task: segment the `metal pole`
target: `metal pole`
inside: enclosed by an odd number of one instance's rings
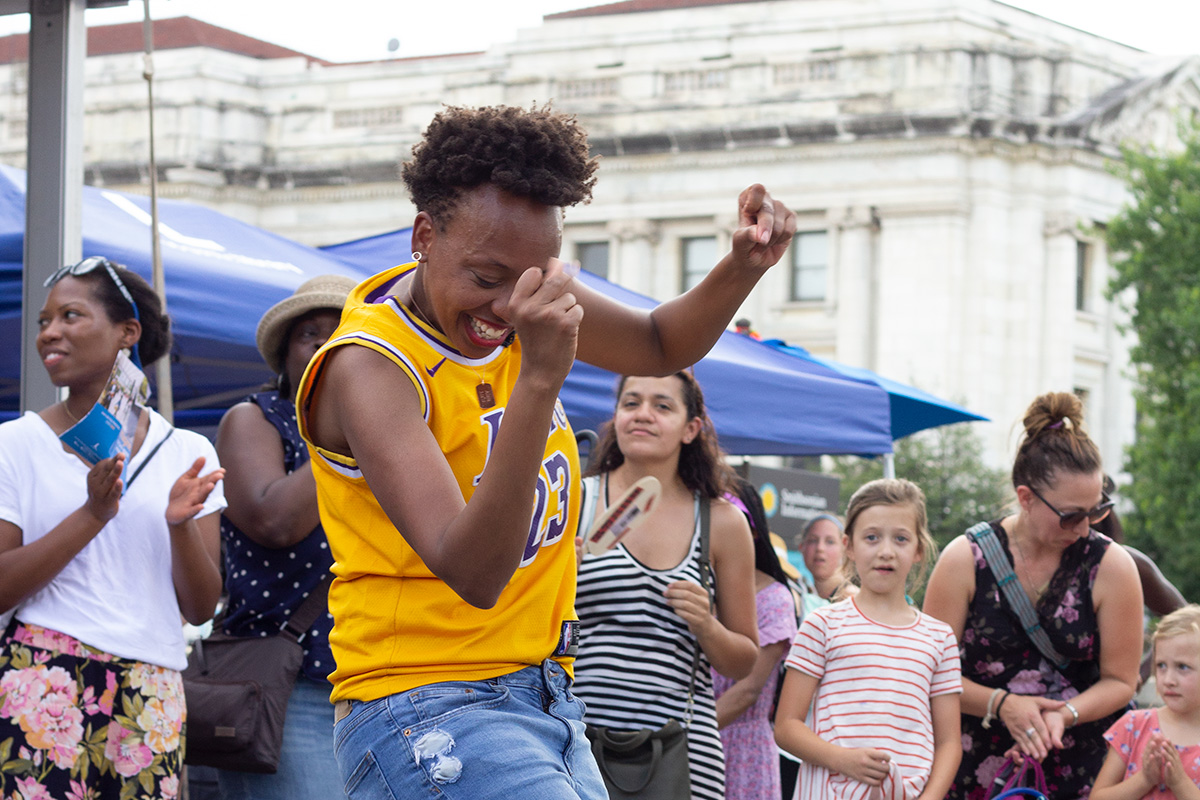
[[[154,139],[153,52],[153,32],[149,0],[143,0],[144,8],[143,33],[144,43],[144,67],[143,76],[147,83],[149,127],[149,157],[152,257],[152,273],[153,287],[160,297],[164,314],[167,310],[167,302],[160,244],[157,195],[157,169]],[[156,389],[158,400],[158,411],[169,423],[174,424],[173,411],[173,394],[170,352],[156,362]]]
[[[883,478],[893,479],[896,477],[895,466],[895,457],[894,453],[888,453],[883,456]]]
[[[36,352],[37,316],[49,292],[41,283],[53,270],[82,257],[83,109],[84,64],[86,57],[85,0],[37,0],[29,4],[30,19],[28,89],[26,220],[23,260],[20,409],[39,410],[58,400],[58,395]]]

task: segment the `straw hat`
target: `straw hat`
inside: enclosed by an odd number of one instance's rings
[[[298,318],[314,310],[327,308],[339,311],[343,308],[348,295],[358,283],[355,279],[346,276],[327,274],[314,277],[301,284],[292,295],[277,303],[266,311],[258,323],[256,334],[257,348],[272,372],[279,374],[284,370],[282,354],[283,346],[291,324]]]

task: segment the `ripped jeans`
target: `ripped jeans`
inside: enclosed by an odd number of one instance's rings
[[[569,680],[559,664],[547,659],[542,665],[484,681],[436,683],[369,702],[352,701],[349,714],[334,725],[335,754],[347,796],[353,800],[405,800],[422,797],[443,797],[452,800],[606,800],[607,793],[589,746],[582,720],[583,704],[569,691]]]

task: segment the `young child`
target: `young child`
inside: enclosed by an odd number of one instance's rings
[[[1190,604],[1162,618],[1153,636],[1154,664],[1157,689],[1163,701],[1163,707],[1129,711],[1103,735],[1110,746],[1090,797],[1094,800],[1123,800],[1156,799],[1200,800],[1200,630],[1200,605]]]
[[[786,661],[788,669],[776,715],[775,738],[780,747],[802,759],[797,800],[940,800],[950,785],[961,759],[960,716],[961,677],[957,642],[950,627],[908,605],[906,592],[921,582],[937,550],[927,528],[924,493],[914,483],[905,480],[883,479],[864,484],[851,498],[846,514],[846,558],[861,587],[857,595],[807,615]]]

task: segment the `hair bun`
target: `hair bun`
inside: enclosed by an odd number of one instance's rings
[[[1067,392],[1050,392],[1037,397],[1028,407],[1023,420],[1026,439],[1034,439],[1048,431],[1062,431],[1083,434],[1083,404],[1077,395]]]

